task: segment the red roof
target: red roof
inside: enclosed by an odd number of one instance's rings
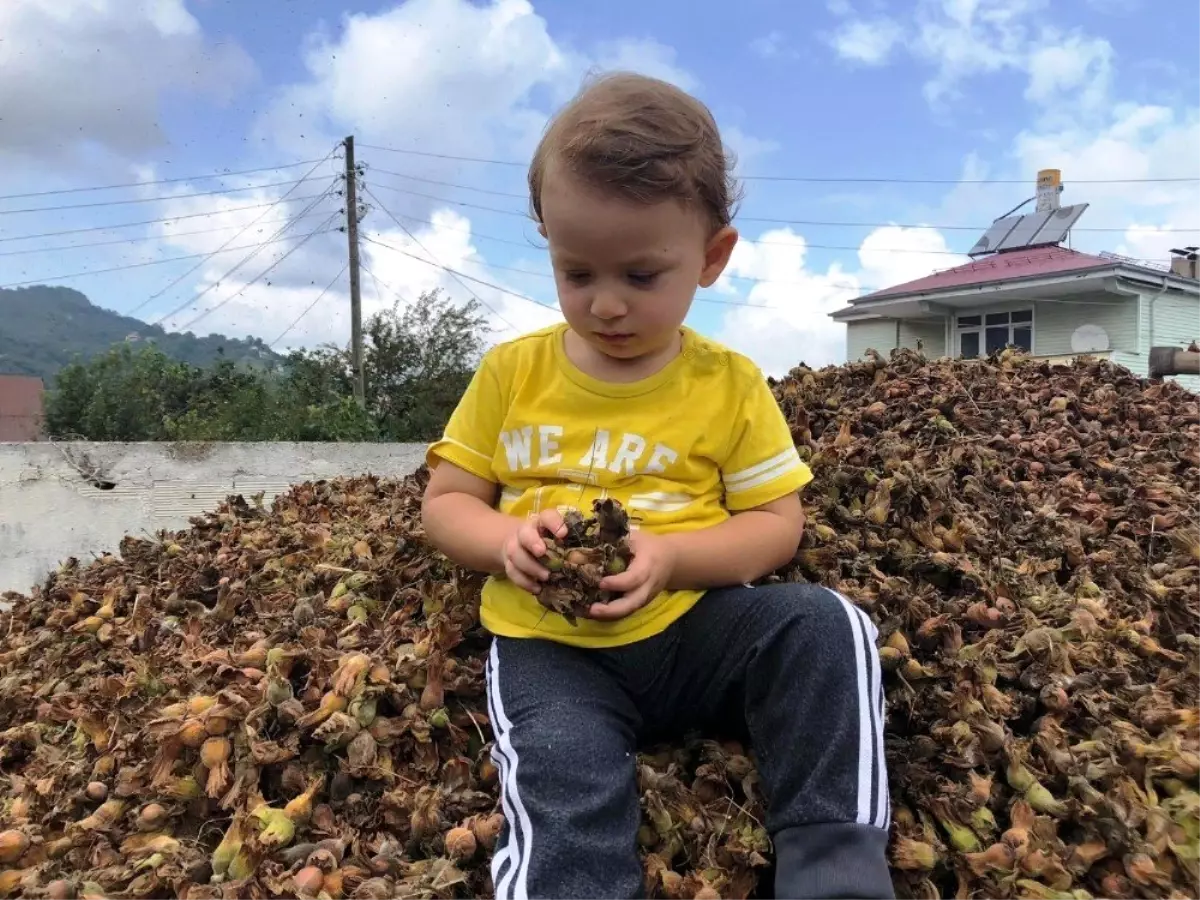
[[[43,396],[43,383],[40,378],[28,376],[0,375],[0,442],[19,442],[40,440],[42,436]]]
[[[918,279],[881,290],[856,299],[855,304],[890,296],[943,291],[979,284],[991,283],[1092,269],[1119,266],[1120,262],[1059,247],[1042,247],[999,253]]]

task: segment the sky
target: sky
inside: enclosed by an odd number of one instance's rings
[[[1164,261],[1172,248],[1200,242],[1200,6],[1193,0],[742,0],[735,6],[714,0],[404,0],[3,0],[0,4],[0,287],[43,282],[76,288],[98,305],[174,330],[260,337],[279,350],[349,340],[349,297],[340,140],[352,134],[363,174],[362,303],[367,316],[440,287],[455,303],[482,303],[495,342],[559,320],[547,254],[527,211],[525,168],[548,117],[594,72],[625,68],[667,79],[698,95],[712,109],[744,181],[745,197],[736,222],[741,238],[725,277],[698,295],[687,324],[753,358],[768,374],[844,360],[845,332],[827,316],[856,296],[957,265],[990,222],[1032,197],[1038,169],[1062,169],[1065,203],[1091,203],[1070,238],[1073,249]]]

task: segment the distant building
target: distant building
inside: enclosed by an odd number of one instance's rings
[[[44,385],[41,378],[19,375],[0,375],[0,442],[18,442],[39,441],[45,439],[43,408]]]
[[[854,299],[849,306],[830,314],[847,325],[847,358],[860,359],[869,348],[885,354],[895,348],[920,346],[927,355],[977,358],[1012,345],[1040,358],[1066,361],[1077,355],[1102,356],[1145,377],[1151,346],[1183,347],[1200,337],[1200,290],[1194,248],[1179,252],[1172,264],[1160,266],[1107,253],[1092,256],[1059,245],[1087,205],[1057,208],[1057,171],[1050,169],[1049,192],[1039,178],[1039,211],[1026,216],[1013,216],[997,221],[971,252],[972,262]],[[1182,376],[1179,380],[1195,391],[1200,379]]]

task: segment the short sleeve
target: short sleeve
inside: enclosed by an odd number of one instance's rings
[[[499,482],[493,468],[493,458],[505,413],[505,394],[501,386],[494,351],[489,351],[482,359],[467,388],[451,416],[441,438],[429,446],[425,461],[433,469],[441,459],[491,482]]]
[[[755,377],[750,379],[739,410],[732,423],[733,431],[729,452],[721,467],[721,473],[727,508],[732,511],[746,510],[775,500],[800,490],[812,480],[811,470],[801,459],[793,442],[789,426],[761,373],[755,371]]]

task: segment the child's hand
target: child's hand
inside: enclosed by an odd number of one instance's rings
[[[659,536],[643,531],[635,531],[628,537],[633,557],[627,570],[620,574],[606,577],[599,583],[601,589],[620,593],[624,595],[608,603],[593,604],[589,612],[590,617],[599,620],[613,620],[622,618],[645,606],[666,588],[673,574],[676,561],[675,552],[670,543]]]
[[[541,589],[541,582],[547,579],[551,573],[537,560],[548,552],[544,534],[550,534],[557,538],[563,538],[568,532],[562,516],[556,509],[548,509],[526,519],[520,526],[504,543],[501,550],[501,561],[508,579],[526,591],[537,595]]]

